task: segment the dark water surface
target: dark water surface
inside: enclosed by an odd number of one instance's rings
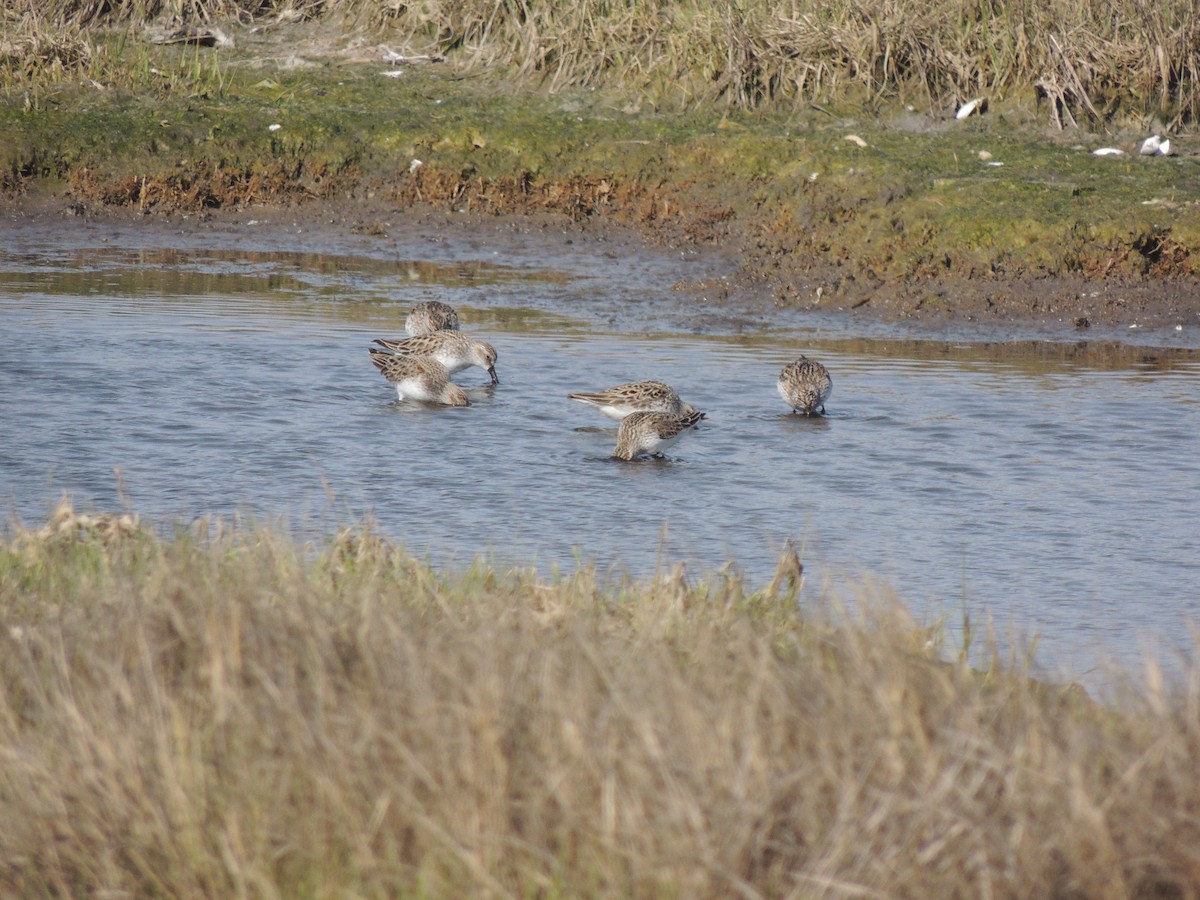
[[[612,254],[562,245],[550,253],[502,253],[477,245],[430,242],[359,256],[336,246],[299,254],[268,244],[172,247],[169,234],[135,247],[77,230],[35,235],[10,228],[0,238],[0,499],[25,523],[38,523],[64,492],[80,507],[133,510],[163,524],[214,513],[285,519],[299,530],[315,534],[370,514],[387,534],[438,564],[466,563],[476,556],[571,569],[579,558],[616,571],[646,576],[665,558],[705,575],[731,561],[757,585],[769,579],[784,540],[802,547],[809,596],[831,585],[850,591],[866,579],[889,586],[923,620],[969,612],[977,625],[993,617],[1001,636],[1039,635],[1038,659],[1052,672],[1083,679],[1103,659],[1132,666],[1144,647],[1174,648],[1200,612],[1200,366],[1155,359],[1099,368],[1032,351],[1007,355],[970,342],[865,340],[834,328],[712,329],[701,335],[650,327],[655,302],[669,306],[675,281],[698,276],[692,264],[677,258]],[[453,411],[399,403],[365,353],[371,337],[399,335],[411,303],[436,297],[459,306],[465,329],[497,346],[501,384],[493,389],[478,368],[457,375],[474,405]],[[671,450],[671,460],[631,464],[612,461],[616,425],[565,394],[650,376],[667,380],[710,418]],[[808,420],[789,414],[774,390],[778,370],[801,350],[826,362],[835,380],[827,417]]]

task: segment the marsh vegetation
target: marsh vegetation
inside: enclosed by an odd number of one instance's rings
[[[0,894],[18,896],[884,896],[1195,897],[1199,880],[1200,664],[1184,659],[1172,684],[1154,662],[1096,702],[1074,686],[1048,684],[971,626],[962,647],[879,591],[796,604],[802,561],[786,553],[770,583],[752,585],[729,569],[697,578],[669,565],[644,582],[605,577],[588,567],[550,577],[484,563],[437,572],[363,524],[305,544],[278,528],[213,521],[157,532],[131,516],[84,516],[63,505],[44,528],[9,527],[0,547]],[[1109,280],[1191,275],[1200,233],[1191,158],[1096,160],[1079,143],[1193,129],[1199,108],[1197,12],[1191,3],[846,2],[710,4],[463,2],[17,2],[0,9],[0,187],[8,201],[43,191],[68,200],[72,213],[115,204],[150,215],[314,201],[497,212],[548,212],[576,222],[607,215],[669,241],[736,247],[751,279],[770,279],[778,302],[853,305],[907,278],[939,304],[938,278],[1068,275]],[[228,28],[239,50],[143,41],[147,22]],[[395,81],[378,76],[383,45],[418,63]],[[989,115],[953,124],[958,103],[988,95]],[[244,51],[255,40],[273,40],[270,55]],[[333,33],[338,53],[309,52]]]
[[[1194,123],[1200,110],[1200,15],[1187,0],[1149,4],[1136,0],[1091,5],[1059,0],[1046,3],[846,0],[751,1],[732,6],[707,0],[677,0],[671,3],[592,0],[568,4],[506,0],[430,0],[414,4],[356,0],[277,2],[270,0],[174,0],[102,3],[79,0],[48,5],[22,0],[5,8],[7,39],[0,58],[9,74],[64,71],[91,66],[102,56],[88,31],[96,27],[128,28],[150,20],[194,24],[275,18],[326,20],[387,35],[409,53],[447,56],[463,67],[498,70],[554,87],[618,84],[627,92],[663,103],[717,102],[745,109],[776,103],[837,102],[848,97],[875,104],[896,99],[943,107],[980,95],[1003,96],[1036,90],[1047,102],[1046,114],[1059,124],[1102,124],[1117,118],[1157,119],[1174,130]]]
[[[360,208],[364,196],[402,207],[424,205],[489,214],[547,212],[578,222],[600,217],[632,225],[661,241],[728,247],[742,259],[743,286],[769,291],[777,304],[854,309],[866,303],[907,316],[971,305],[970,316],[1014,311],[1095,322],[1120,313],[1125,296],[1087,304],[1078,285],[1039,286],[1029,295],[1006,287],[1018,279],[1083,279],[1133,289],[1171,277],[1194,278],[1200,211],[1191,198],[1195,164],[1188,135],[1196,120],[1197,13],[1187,3],[1047,4],[864,3],[718,4],[430,2],[418,4],[322,3],[8,4],[0,55],[0,191],[10,197],[41,191],[65,197],[80,210],[117,205],[148,214],[320,201]],[[1173,138],[1174,158],[1137,156],[1138,143],[1151,131]],[[954,109],[975,97],[987,99],[986,114],[957,122]],[[1124,157],[1091,157],[1104,142],[1125,149]]]
[[[133,517],[86,516],[62,505],[44,528],[9,529],[0,552],[0,885],[13,896],[75,896],[117,892],[141,896],[883,896],[1192,896],[1200,877],[1200,835],[1197,831],[1200,669],[1193,666],[1178,691],[1153,678],[1098,705],[1078,689],[1029,679],[1017,659],[993,657],[980,669],[882,595],[796,608],[800,561],[786,552],[771,583],[752,587],[730,572],[696,580],[669,566],[647,582],[604,581],[588,568],[543,579],[523,570],[496,571],[483,562],[455,572],[434,572],[363,525],[303,546],[277,528],[205,521],[158,536]]]

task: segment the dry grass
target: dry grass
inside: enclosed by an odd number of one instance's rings
[[[460,66],[521,75],[551,87],[608,85],[657,103],[722,102],[742,109],[777,103],[912,102],[949,110],[970,97],[1041,96],[1045,117],[1061,125],[1159,120],[1159,126],[1179,130],[1200,120],[1200,14],[1192,0],[1116,0],[1112,3],[931,0],[751,0],[733,6],[708,0],[538,2],[534,0],[234,0],[65,0],[47,7],[32,0],[18,0],[5,11],[5,26],[33,22],[57,44],[75,47],[70,53],[8,40],[2,55],[26,68],[48,59],[69,67],[80,52],[79,26],[131,26],[151,21],[198,24],[271,19],[366,23],[409,52],[444,55]]]
[[[45,83],[58,81],[86,70],[96,54],[96,47],[86,36],[78,21],[56,19],[44,5],[31,0],[19,0],[0,7],[0,83],[36,80]]]
[[[1195,896],[1200,888],[1199,673],[1177,694],[1152,686],[1108,709],[996,667],[984,673],[930,659],[923,632],[895,606],[875,598],[844,610],[795,611],[793,568],[786,564],[770,589],[752,594],[732,575],[693,585],[677,571],[645,584],[602,584],[587,570],[547,582],[525,572],[496,573],[484,566],[440,576],[364,529],[339,533],[324,546],[303,548],[271,529],[210,527],[159,539],[131,519],[81,518],[65,506],[43,532],[14,531],[0,548],[0,889],[4,896],[583,896],[596,897],[1031,896]]]
[[[1052,117],[1069,120],[1083,113],[1096,123],[1118,114],[1170,117],[1175,125],[1195,122],[1200,108],[1200,15],[1188,0],[1159,3],[1131,0],[1099,5],[1056,0],[1044,3],[905,0],[749,0],[736,6],[695,0],[663,3],[586,1],[574,4],[473,0],[434,0],[394,6],[391,22],[414,37],[423,35],[442,51],[481,65],[516,65],[552,84],[589,85],[608,77],[658,93],[753,107],[777,101],[830,102],[863,96],[872,102],[900,98],[949,107],[975,96],[1041,91]]]

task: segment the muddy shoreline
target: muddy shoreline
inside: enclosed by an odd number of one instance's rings
[[[376,196],[188,211],[141,210],[123,206],[88,204],[69,197],[25,195],[0,202],[0,228],[27,233],[74,232],[101,243],[133,231],[165,236],[182,246],[201,247],[212,241],[235,245],[246,238],[280,249],[302,250],[311,243],[351,255],[376,253],[396,240],[486,246],[489,255],[536,255],[541,247],[568,256],[576,246],[615,257],[625,254],[664,254],[690,260],[695,277],[682,278],[672,289],[673,309],[659,309],[661,327],[692,332],[750,333],[792,328],[882,339],[965,341],[1008,346],[1026,352],[1030,346],[1053,343],[1052,355],[1110,363],[1200,357],[1200,286],[1185,278],[1095,280],[1080,277],[932,278],[906,282],[869,284],[844,278],[835,270],[797,273],[792,266],[771,264],[770,257],[746,249],[752,237],[727,224],[721,239],[701,242],[660,227],[648,230],[604,213],[575,218],[544,211],[485,212],[430,203],[404,205]],[[644,328],[648,322],[609,317],[613,327]]]
[[[1095,134],[1081,128],[1047,130],[1025,96],[998,98],[966,122],[935,106],[805,105],[744,115],[706,105],[672,108],[634,102],[625,93],[519,83],[441,59],[396,66],[385,46],[356,41],[327,24],[239,29],[237,52],[210,53],[173,45],[141,47],[137,58],[121,57],[102,79],[55,84],[36,104],[0,106],[0,227],[50,229],[68,219],[87,228],[172,229],[178,240],[198,246],[217,233],[233,247],[253,230],[254,240],[304,244],[377,255],[393,243],[440,239],[535,259],[543,249],[567,260],[573,248],[687,260],[686,272],[654,317],[607,304],[605,325],[735,333],[793,329],[845,335],[1000,342],[1039,341],[1200,349],[1200,201],[1194,201],[1200,145],[1191,135],[1174,135],[1170,158],[1139,155],[1140,133]],[[1120,156],[1095,157],[1101,143],[1125,148]]]

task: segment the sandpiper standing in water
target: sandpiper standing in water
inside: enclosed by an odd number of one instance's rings
[[[499,379],[495,367],[497,352],[489,343],[471,338],[458,331],[441,330],[404,339],[375,339],[374,343],[397,354],[404,355],[430,356],[437,360],[452,374],[474,365],[487,370],[493,384],[499,384]]]
[[[619,421],[635,412],[657,412],[682,414],[694,411],[692,406],[682,401],[676,391],[664,382],[653,380],[647,380],[623,384],[597,392],[575,392],[568,394],[568,398],[594,406],[604,415]]]
[[[686,413],[673,413],[640,411],[632,413],[621,420],[614,457],[624,460],[632,460],[643,454],[659,456],[662,450],[676,442],[684,432],[693,428],[707,416],[702,412],[694,410]]]
[[[819,410],[823,415],[825,402],[831,394],[832,384],[831,378],[825,366],[802,355],[799,359],[785,366],[780,373],[777,384],[780,396],[797,412],[810,416]]]
[[[451,381],[447,369],[435,359],[423,356],[392,354],[377,348],[369,348],[371,360],[387,380],[396,386],[399,400],[411,399],[451,406],[469,406],[469,401],[463,389]]]
[[[458,331],[460,327],[458,314],[454,307],[439,301],[425,301],[417,304],[411,309],[406,318],[404,327],[409,336],[416,336],[442,330]]]

